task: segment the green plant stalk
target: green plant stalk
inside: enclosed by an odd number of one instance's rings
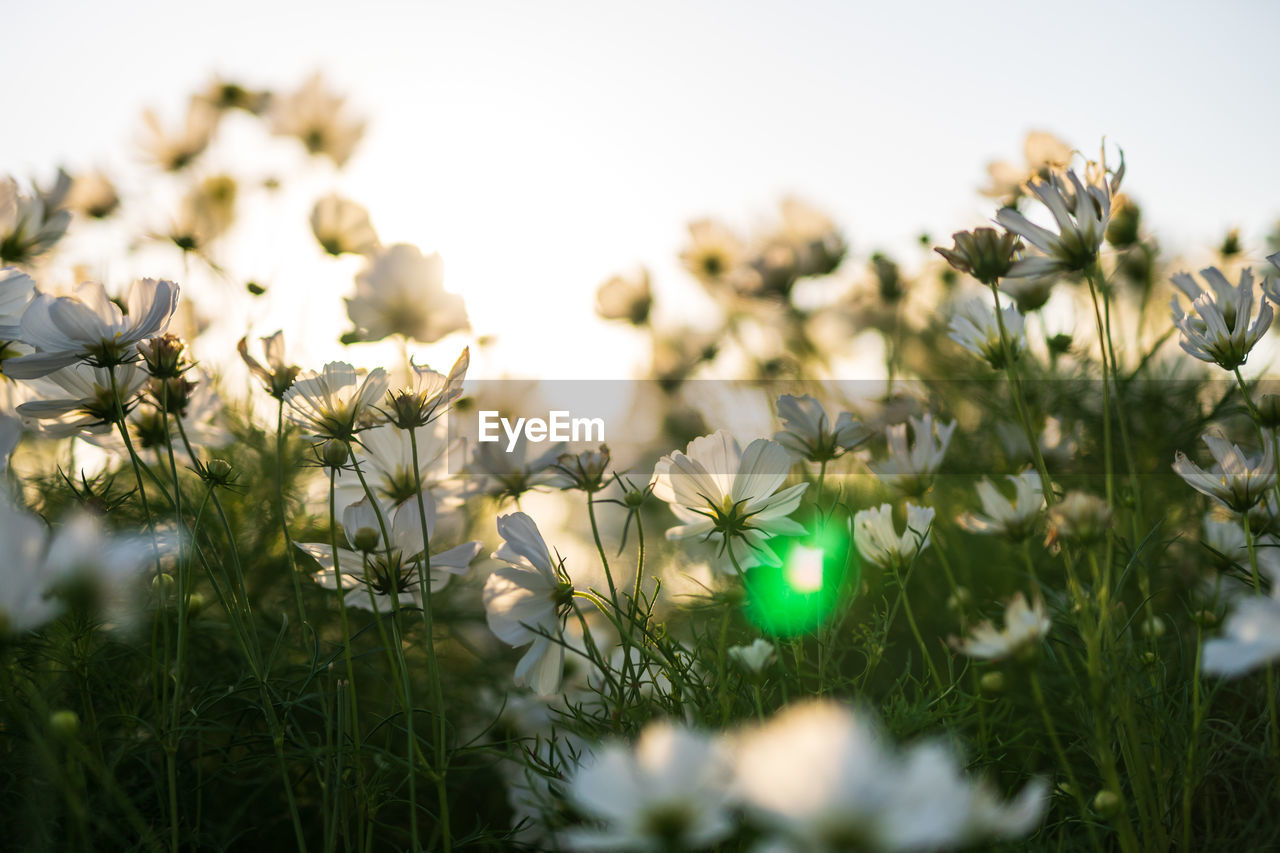
[[[277,499],[279,506],[281,528],[284,541],[286,558],[288,563],[301,625],[307,625],[308,621],[293,544],[288,525],[287,510],[284,493],[284,469],[283,460],[285,444],[283,407],[283,396],[278,401],[275,462]]]
[[[1034,668],[1029,668],[1029,674],[1033,695],[1039,710],[1056,757],[1071,787],[1073,796],[1077,803],[1083,821],[1090,837],[1091,842],[1095,850],[1102,850],[1090,813],[1089,807],[1066,752],[1063,747],[1042,689],[1038,674]]]
[[[1268,716],[1268,746],[1273,759],[1280,759],[1280,728],[1277,724],[1277,716],[1274,679],[1274,667],[1268,664],[1265,670],[1265,682]],[[1247,512],[1242,515],[1250,565],[1255,591],[1260,595],[1264,594],[1262,587],[1258,565],[1255,539]]]

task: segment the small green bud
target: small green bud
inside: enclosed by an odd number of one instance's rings
[[[57,738],[68,740],[76,736],[80,727],[80,718],[73,710],[61,709],[51,713],[48,720],[48,724],[51,731]]]
[[[1094,797],[1091,804],[1092,810],[1101,817],[1106,818],[1114,817],[1119,814],[1123,806],[1123,801],[1117,793],[1107,789],[1101,789]]]
[[[346,464],[349,458],[349,449],[344,442],[334,439],[328,439],[321,444],[319,450],[319,457],[325,466],[331,468],[341,468]]]
[[[361,527],[350,538],[352,546],[358,551],[362,553],[371,553],[379,548],[381,537],[379,531],[375,529],[366,527]]]
[[[1193,614],[1193,621],[1200,627],[1204,629],[1211,629],[1217,626],[1220,620],[1217,613],[1209,609],[1202,609]]]
[[[1004,674],[999,671],[990,671],[982,675],[979,680],[979,688],[982,693],[989,695],[999,695],[1004,693],[1006,689],[1006,680]]]

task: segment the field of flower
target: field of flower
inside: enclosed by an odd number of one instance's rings
[[[665,311],[644,269],[602,283],[595,311],[653,354],[644,375],[618,378],[626,413],[605,420],[606,441],[536,432],[553,389],[475,371],[489,330],[471,328],[466,294],[447,287],[440,257],[408,244],[384,244],[361,204],[332,193],[308,200],[313,255],[354,270],[345,306],[349,360],[299,365],[282,333],[219,326],[223,305],[287,300],[222,255],[240,222],[292,179],[213,170],[204,157],[229,120],[294,154],[296,170],[343,168],[366,130],[358,110],[318,75],[292,91],[263,91],[220,79],[192,97],[180,122],[144,116],[145,183],[126,193],[102,172],[0,182],[0,819],[2,850],[633,850],[637,851],[1264,850],[1280,844],[1280,741],[1274,662],[1280,661],[1280,388],[1268,388],[1269,332],[1280,297],[1280,244],[1256,253],[1228,234],[1212,267],[1190,272],[1149,231],[1118,146],[1087,155],[1044,132],[1027,136],[1024,163],[990,165],[990,223],[942,240],[922,235],[919,259],[857,255],[831,218],[797,198],[784,198],[771,224],[748,235],[712,219],[691,222],[680,262],[708,317]],[[66,282],[58,258],[71,250],[96,269],[143,256],[156,264],[150,279]],[[486,411],[526,426],[493,443],[475,440]],[[871,376],[850,375],[852,340],[884,354]],[[419,358],[426,346],[451,355],[432,369]],[[603,392],[576,390],[585,409]]]

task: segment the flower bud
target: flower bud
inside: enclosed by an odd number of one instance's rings
[[[212,458],[205,465],[204,475],[207,481],[216,485],[228,485],[234,478],[234,470],[232,465],[224,459]]]
[[[380,543],[381,537],[379,531],[375,529],[366,527],[362,527],[355,531],[350,538],[351,544],[357,551],[367,554],[377,550]]]
[[[982,693],[989,695],[999,695],[1004,693],[1006,689],[1006,680],[1004,674],[998,671],[990,671],[982,675],[979,680],[979,688]]]
[[[185,344],[180,337],[171,333],[167,333],[140,343],[137,348],[143,357],[148,373],[156,379],[165,380],[178,378],[185,372],[188,366],[185,359]]]
[[[320,444],[318,450],[319,457],[324,466],[336,469],[343,467],[349,461],[349,449],[345,443],[336,439],[329,439]]]
[[[78,733],[80,726],[80,717],[71,709],[61,709],[50,713],[48,720],[48,724],[51,731],[57,738],[68,740],[75,737]]]
[[[953,233],[954,245],[953,249],[935,248],[936,252],[946,259],[950,265],[959,271],[967,273],[982,283],[990,285],[995,283],[1009,271],[1021,246],[1017,236],[1007,232],[1001,233],[987,226],[970,231]]]
[[[1101,817],[1106,818],[1114,817],[1119,814],[1123,806],[1123,801],[1117,793],[1107,789],[1101,789],[1094,797],[1091,804],[1092,810]]]

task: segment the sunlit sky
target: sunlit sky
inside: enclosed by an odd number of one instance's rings
[[[369,132],[345,173],[310,179],[316,194],[336,188],[369,207],[384,242],[409,241],[445,257],[446,287],[466,296],[476,333],[497,333],[503,365],[528,375],[593,378],[621,368],[599,352],[616,346],[624,363],[638,353],[636,337],[593,320],[592,293],[604,278],[642,263],[652,270],[668,316],[681,314],[691,285],[674,260],[688,220],[710,214],[747,228],[771,215],[780,196],[794,192],[829,212],[847,231],[856,265],[882,247],[919,261],[913,238],[924,230],[938,238],[991,217],[994,205],[977,194],[990,159],[1020,160],[1025,131],[1044,128],[1092,154],[1103,137],[1125,148],[1128,186],[1169,248],[1195,261],[1231,226],[1241,226],[1248,251],[1260,260],[1264,230],[1280,216],[1280,113],[1274,106],[1275,36],[1280,30],[1280,3],[1199,3],[676,3],[270,3],[229,0],[213,4],[142,2],[17,2],[4,9],[7,67],[0,172],[47,178],[57,163],[79,168],[128,159],[144,105],[172,119],[215,71],[253,86],[293,88],[318,68],[370,119]],[[274,234],[258,241],[243,273],[272,278],[274,304],[239,308],[254,322],[342,330],[341,302],[355,267],[269,256],[290,242]]]

